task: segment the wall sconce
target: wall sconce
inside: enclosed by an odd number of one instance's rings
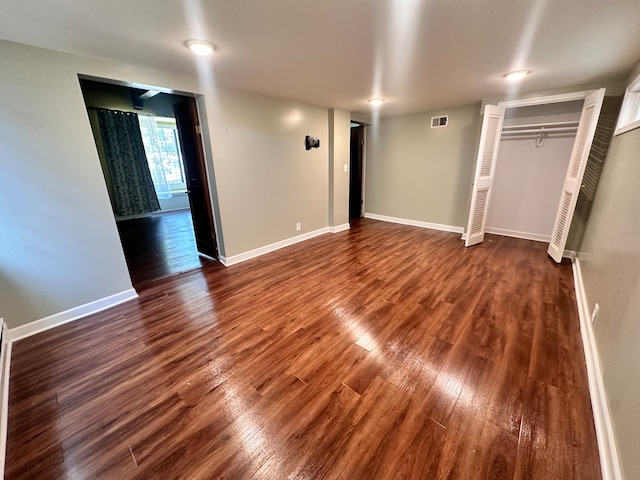
[[[306,136],[305,137],[305,146],[306,150],[310,150],[312,148],[319,148],[320,144],[320,140],[314,137],[308,135]]]

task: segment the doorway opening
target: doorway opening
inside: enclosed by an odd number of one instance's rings
[[[363,217],[364,197],[364,185],[363,183],[364,171],[365,125],[361,123],[351,121],[350,148],[350,164],[349,187],[349,221]]]
[[[217,258],[217,246],[196,103],[192,96],[162,92],[154,89],[118,84],[80,77],[80,83],[126,261],[134,287],[138,290],[151,286],[157,280],[213,263]],[[135,121],[126,129],[108,123],[108,118],[118,116],[134,117]],[[129,168],[129,162],[135,162],[134,157],[138,160],[135,168]],[[150,200],[137,201],[142,196]],[[145,182],[153,187],[144,188]],[[131,179],[140,176],[143,180]]]

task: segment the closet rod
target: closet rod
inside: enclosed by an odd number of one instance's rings
[[[526,134],[524,135],[516,135],[504,136],[500,139],[505,141],[509,140],[528,139],[540,139],[541,135]],[[563,134],[544,134],[544,138],[558,138],[567,137],[567,133]]]
[[[523,130],[503,131],[502,134],[504,136],[516,135],[521,134],[542,134],[565,133],[573,133],[577,131],[577,127],[573,127],[551,128],[542,127],[538,129],[527,129]]]
[[[508,125],[503,126],[503,131],[506,130],[529,129],[536,128],[543,128],[548,129],[564,127],[576,127],[579,125],[579,121],[571,121],[569,122],[560,122],[538,123],[534,124],[512,125]]]

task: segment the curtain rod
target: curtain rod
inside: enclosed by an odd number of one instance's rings
[[[89,110],[105,110],[115,112],[123,113],[140,115],[149,116],[155,116],[153,115],[148,113],[142,112],[134,112],[130,111],[113,109],[102,107],[91,106],[87,106],[86,109]]]

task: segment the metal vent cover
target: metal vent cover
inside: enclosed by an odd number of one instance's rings
[[[448,115],[444,116],[440,116],[432,117],[431,120],[431,128],[439,128],[448,126]]]

